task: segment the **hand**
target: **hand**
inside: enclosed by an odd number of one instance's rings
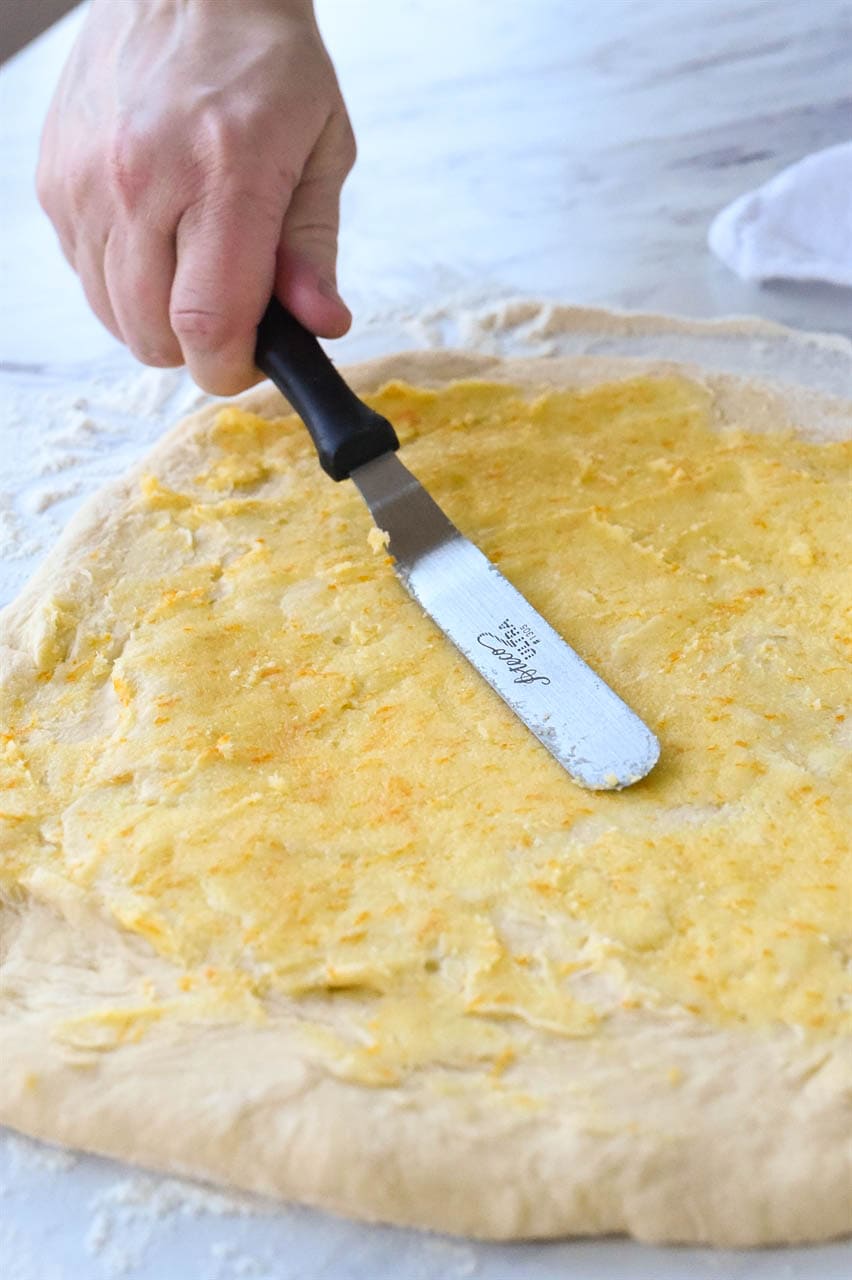
[[[64,70],[46,120],[37,175],[38,196],[58,232],[65,255],[80,276],[88,301],[103,323],[147,365],[170,366],[185,362],[201,388],[219,394],[234,394],[259,378],[253,359],[256,326],[273,291],[306,326],[320,336],[337,337],[348,329],[351,318],[335,287],[340,188],[355,159],[354,138],[335,74],[316,27],[310,0],[132,0],[94,0],[84,28]]]

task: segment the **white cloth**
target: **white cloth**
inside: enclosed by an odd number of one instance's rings
[[[755,281],[774,279],[819,280],[852,287],[852,141],[833,146],[810,155],[786,169],[754,191],[741,196],[718,214],[709,229],[709,247],[727,266],[743,279]]]

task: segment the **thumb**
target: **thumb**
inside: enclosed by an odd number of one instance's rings
[[[350,327],[351,315],[338,293],[336,283],[337,243],[341,180],[331,176],[304,177],[294,192],[283,221],[276,262],[275,293],[284,305],[310,330],[320,336],[330,338],[342,336]]]

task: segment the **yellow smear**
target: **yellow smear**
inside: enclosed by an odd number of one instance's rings
[[[143,1006],[134,1008],[113,1009],[84,1014],[63,1020],[56,1029],[55,1038],[71,1048],[88,1052],[103,1052],[117,1047],[121,1044],[138,1042],[148,1025],[162,1016],[162,1008]]]
[[[530,404],[510,388],[475,382],[429,392],[393,383],[371,400],[398,428],[411,467],[458,525],[661,736],[663,758],[648,780],[616,796],[579,790],[440,635],[398,583],[353,486],[328,484],[296,419],[270,422],[228,407],[202,441],[208,465],[178,490],[163,476],[143,480],[117,566],[88,617],[62,601],[46,605],[33,646],[42,674],[3,705],[4,883],[27,887],[43,866],[94,893],[110,916],[176,965],[186,999],[148,1011],[107,1010],[64,1026],[69,1041],[108,1048],[141,1034],[151,1018],[185,1017],[196,989],[207,991],[201,1016],[243,1020],[283,997],[346,1011],[350,1031],[316,1030],[336,1069],[381,1086],[430,1061],[510,1072],[519,1025],[557,1036],[591,1034],[616,1009],[686,1010],[711,1024],[793,1025],[819,1037],[851,1025],[849,795],[844,717],[849,447],[749,432],[747,421],[713,432],[707,391],[669,376],[544,395]]]
[[[390,540],[390,534],[386,531],[373,526],[369,531],[368,536],[368,543],[374,554],[379,554],[388,547]]]

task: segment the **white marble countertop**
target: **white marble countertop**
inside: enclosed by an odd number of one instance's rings
[[[818,285],[745,285],[712,257],[706,246],[707,226],[718,208],[808,152],[852,136],[852,4],[845,0],[598,0],[593,5],[570,0],[372,0],[368,5],[319,0],[318,14],[352,114],[361,156],[345,190],[339,279],[356,317],[356,334],[379,313],[428,308],[449,300],[517,293],[574,302],[702,316],[751,313],[804,328],[852,332],[850,292]],[[37,205],[32,187],[38,133],[51,91],[79,20],[76,12],[0,71],[0,191],[4,223],[0,249],[0,361],[25,363],[121,360],[119,347],[86,310],[81,291]]]
[[[852,134],[851,0],[548,0],[317,0],[319,17],[353,117],[361,156],[344,194],[340,280],[357,320],[352,335],[335,347],[339,359],[443,341],[447,328],[428,319],[446,308],[516,296],[708,317],[749,313],[801,327],[852,334],[852,293],[828,287],[742,284],[706,248],[706,230],[716,209],[800,157]],[[622,1242],[584,1242],[503,1249],[363,1227],[297,1209],[248,1210],[92,1159],[66,1158],[8,1136],[0,1142],[0,1253],[15,1280],[171,1280],[191,1275],[214,1280],[429,1280],[576,1277],[836,1280],[852,1272],[852,1245],[741,1253],[650,1249]],[[110,380],[139,372],[133,360],[92,318],[35,199],[32,182],[41,119],[81,15],[75,13],[0,70],[0,538],[5,520],[19,547],[0,574],[0,599],[14,590],[77,502],[126,464],[151,439],[109,395]],[[64,404],[53,442],[76,432],[71,460],[48,495],[33,456],[48,457],[43,415]],[[181,381],[160,383],[158,394],[170,412],[188,393]],[[22,549],[15,528],[26,528],[31,545]],[[87,404],[101,426],[90,432]]]

